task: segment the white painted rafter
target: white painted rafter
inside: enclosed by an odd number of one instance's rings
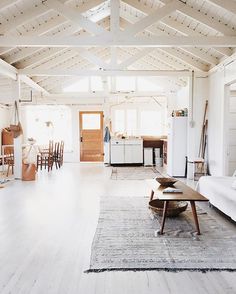
[[[124,61],[119,64],[119,68],[122,69],[124,69],[128,67],[137,61],[142,58],[146,55],[147,55],[155,49],[156,48],[144,48],[144,49],[139,51],[139,52],[132,56],[128,58]]]
[[[2,46],[31,47],[87,47],[92,46],[96,47],[107,46],[113,47],[111,46],[125,46],[129,47],[133,46],[146,47],[204,47],[208,48],[215,47],[236,47],[236,37],[228,36],[215,36],[201,37],[195,36],[191,37],[181,36],[163,36],[141,37],[129,37],[115,38],[115,41],[111,36],[102,38],[99,36],[91,36],[81,37],[81,38],[72,36],[72,37],[41,36],[37,37],[20,37],[4,36],[0,36],[0,42]]]
[[[111,2],[110,7],[111,5],[110,11],[111,9],[110,16],[110,29],[111,33],[116,34],[118,34],[120,31],[120,0],[111,0]]]
[[[47,20],[47,22],[40,24],[37,28],[32,30],[25,34],[23,35],[26,36],[30,36],[50,34],[52,30],[58,27],[60,27],[69,22],[69,21],[59,14],[56,18],[51,19]],[[85,2],[79,6],[76,10],[77,13],[83,13],[99,5],[104,1],[102,0],[90,0],[92,1]],[[23,48],[21,52],[19,52],[19,58],[17,53],[16,55],[15,53],[13,60],[15,59],[14,63],[15,62],[19,61],[21,59],[31,55],[40,49],[27,48]],[[67,30],[63,30],[61,34],[62,35],[64,34],[71,35],[76,32],[78,32],[78,25],[72,24]],[[14,49],[14,47],[1,47],[0,50],[0,55],[5,54]],[[19,24],[22,20],[22,18],[21,20],[16,20]],[[10,62],[11,61],[7,59],[8,64],[9,63],[13,63],[14,62]],[[66,3],[71,1],[67,1],[64,3]],[[60,35],[60,33],[57,33],[57,35]]]
[[[25,69],[19,70],[19,74],[27,75],[32,76],[188,76],[190,75],[190,71],[182,70],[168,71],[160,70],[89,70],[83,69],[85,70],[69,69],[55,69],[55,70],[45,68],[47,69]]]
[[[110,3],[111,8],[110,17],[110,29],[111,33],[114,37],[115,38],[119,35],[120,31],[120,0],[111,0]],[[110,48],[111,57],[110,60],[110,67],[114,69],[117,67],[118,60],[118,56],[117,51],[118,51],[116,47],[114,47]]]
[[[16,80],[17,78],[17,69],[10,65],[6,62],[4,60],[0,59],[0,75],[2,75],[10,78]]]
[[[173,56],[173,57],[178,59],[184,63],[185,63],[191,66],[193,69],[203,71],[208,71],[209,69],[209,67],[205,64],[197,62],[190,57],[184,54],[184,52],[176,49],[177,48],[165,48],[163,51],[169,55]],[[161,48],[160,50],[162,50]]]
[[[195,54],[187,55],[188,54],[183,54],[181,56],[181,62],[182,60],[184,64],[189,66],[193,69],[202,71],[203,69],[204,71],[207,69],[206,66],[197,60],[191,57]],[[154,36],[166,36],[166,33],[154,27],[149,27],[151,28],[147,28],[143,34],[144,35],[146,35],[146,33],[151,34]],[[133,22],[134,22],[133,18],[131,18],[131,16],[127,14],[125,14],[126,21]],[[176,54],[175,59],[179,60],[180,52],[179,53],[177,50]],[[199,50],[196,48],[186,48],[186,52],[187,50],[190,52],[195,49],[195,50]],[[171,56],[174,56],[175,54],[174,50],[172,48],[171,53],[172,53]],[[183,53],[182,49],[179,49],[179,51],[181,50],[182,52]],[[198,58],[200,58],[199,55]]]
[[[39,66],[44,63],[51,60],[51,59],[53,60],[55,56],[65,51],[65,48],[44,48],[44,51],[40,51],[39,53],[34,56],[33,56],[22,63],[18,64],[20,65],[17,64],[19,68],[27,68],[32,68],[38,66]]]
[[[41,92],[45,95],[49,95],[49,92],[42,87],[36,83],[29,77],[25,75],[21,75],[20,77],[21,81],[28,85],[29,86],[37,91]]]
[[[193,30],[185,25],[181,23],[170,18],[166,18],[161,20],[162,23],[168,26],[172,29],[173,29],[182,34],[185,36],[202,36],[201,33],[196,31],[197,30]],[[147,5],[145,5],[139,1],[135,0],[122,0],[122,1],[139,11],[146,14],[147,15],[151,13],[152,12],[152,8]],[[218,47],[213,49],[217,50],[220,53],[226,56],[230,56],[232,54],[232,50],[228,48],[224,48]],[[209,20],[210,22],[211,18],[209,18]],[[206,17],[207,18],[208,20],[208,17]],[[231,33],[232,35],[232,30]]]
[[[187,4],[177,10],[180,12],[180,13],[189,17],[208,27],[225,35],[234,36],[236,33],[233,29],[228,26],[225,25],[213,18],[195,9]],[[169,2],[169,0],[160,0],[161,3],[165,4]],[[131,2],[135,2],[138,0],[132,0]],[[130,0],[124,0],[124,2],[128,1],[130,2]]]
[[[16,28],[16,27],[24,24],[27,23],[34,18],[44,14],[48,13],[48,9],[45,6],[41,5],[36,7],[33,6],[33,8],[29,9],[19,16],[12,21],[6,23],[0,26],[0,33],[3,34],[7,33],[11,30]]]
[[[1,0],[0,3],[0,10],[8,8],[13,5],[20,1],[21,0]]]
[[[43,50],[37,53],[39,54],[36,55],[31,57],[24,61],[17,64],[17,67],[22,68],[32,67],[37,66],[48,61],[52,58],[56,61],[56,59],[58,63],[61,62],[61,54],[64,50],[65,54],[66,52],[65,48],[52,48],[48,49],[42,48]],[[98,67],[103,68],[107,68],[107,64],[101,59],[91,52],[91,50],[88,50],[84,48],[72,48],[71,51],[74,51],[74,55],[77,54],[84,58],[90,62],[96,64]],[[99,20],[99,24],[102,20],[102,25],[106,28],[108,25],[108,18],[104,17],[106,18]],[[89,33],[84,32],[81,34],[85,35]],[[32,48],[27,48],[30,49],[34,49]]]
[[[211,3],[220,8],[222,8],[231,12],[235,14],[236,14],[236,2],[232,0],[205,0]]]
[[[18,75],[19,77],[19,72],[15,67],[10,65],[1,59],[0,60],[0,75],[3,75],[10,78],[14,80],[17,80]],[[23,74],[20,78],[21,80],[32,88],[33,88],[38,91],[42,92],[47,95],[48,94],[49,94],[45,89],[41,87],[30,78],[24,75]]]
[[[21,50],[15,54],[10,55],[6,60],[9,64],[12,64],[18,62],[18,61],[23,59],[41,50],[41,48],[22,48],[22,50]]]
[[[20,68],[29,67],[40,64],[40,62],[44,62],[44,61],[53,57],[57,54],[64,50],[64,48],[50,48],[50,50],[46,51],[45,52],[45,48],[23,48],[22,52],[15,54],[11,57],[6,59],[8,62],[12,60],[11,59],[15,60],[16,59],[21,60],[23,55],[24,59],[25,58],[24,54],[25,52],[27,56],[32,56],[35,52],[39,51],[37,55],[33,56],[30,58],[28,58],[24,61],[23,61],[16,65],[20,67]],[[69,28],[65,30],[64,29],[62,33],[58,33],[57,36],[65,36],[75,32],[75,31],[72,24],[72,27]],[[108,23],[108,18],[106,17],[98,20],[98,23],[104,26],[105,27],[107,27]],[[73,50],[85,50],[82,48],[73,48]],[[85,35],[89,33],[83,32],[82,35]],[[77,30],[78,32],[78,27]]]
[[[100,68],[106,69],[108,68],[108,64],[96,55],[91,52],[91,51],[81,48],[78,49],[80,50],[77,49],[79,55],[95,65],[96,65]]]
[[[109,33],[101,27],[95,23],[86,18],[82,15],[73,9],[57,0],[51,0],[49,1],[44,3],[45,5],[46,6],[58,12],[77,25],[83,28],[87,31],[94,35],[107,34]]]
[[[124,32],[122,34],[126,36],[132,36],[146,29],[146,28],[159,21],[163,18],[185,5],[183,2],[174,0],[164,6],[163,7],[156,10],[140,20],[134,24],[133,24],[126,28]]]
[[[203,51],[202,51],[198,48],[190,48],[192,49],[185,48],[181,48],[182,50],[187,52],[188,54],[192,55],[197,58],[199,58],[203,61],[214,66],[217,64],[218,64],[219,60],[215,57],[210,55]]]

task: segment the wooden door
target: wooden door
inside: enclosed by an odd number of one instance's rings
[[[103,133],[103,112],[97,111],[85,111],[79,113],[80,129],[80,161],[103,161],[104,159]]]

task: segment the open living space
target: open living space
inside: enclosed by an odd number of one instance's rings
[[[0,294],[53,294],[104,293],[217,294],[236,294],[236,33],[236,0],[19,0],[0,0],[0,262]]]

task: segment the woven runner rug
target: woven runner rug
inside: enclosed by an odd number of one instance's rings
[[[114,180],[141,180],[150,179],[154,178],[158,176],[162,176],[160,172],[158,171],[153,167],[147,167],[140,166],[136,167],[113,167],[112,170],[111,179]]]
[[[93,241],[91,253],[90,268],[87,272],[96,272],[118,270],[157,270],[176,271],[185,270],[198,271],[219,270],[236,271],[236,227],[227,226],[223,226],[205,212],[198,208],[198,213],[201,232],[200,236],[196,235],[190,209],[175,218],[167,218],[165,226],[165,235],[157,235],[156,232],[160,226],[160,217],[153,217],[147,206],[148,199],[140,197],[103,197],[101,200],[101,209],[97,229]]]

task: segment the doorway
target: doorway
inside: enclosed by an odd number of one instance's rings
[[[231,84],[233,85],[227,85],[226,88],[225,103],[224,124],[224,130],[225,140],[224,138],[225,146],[225,161],[224,159],[225,165],[225,175],[230,176],[232,176],[234,172],[236,169],[236,84]]]
[[[98,162],[102,162],[104,159],[103,133],[103,111],[83,111],[79,113],[80,135],[80,161]]]

